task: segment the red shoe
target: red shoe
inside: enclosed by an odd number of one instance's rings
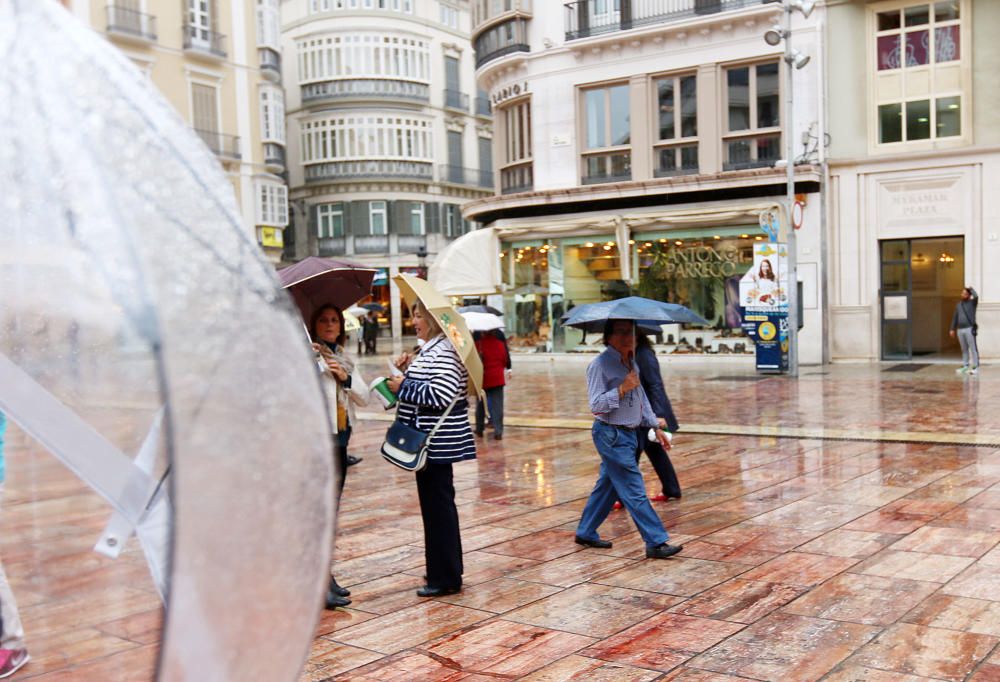
[[[26,649],[22,648],[14,650],[0,649],[0,679],[6,678],[11,676],[31,660]]]
[[[650,498],[650,501],[653,502],[667,501],[668,499],[665,495],[661,493],[654,496]]]
[[[613,505],[613,510],[620,510],[623,508],[623,504],[619,501],[616,501]]]

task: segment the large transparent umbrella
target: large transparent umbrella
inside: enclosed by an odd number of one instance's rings
[[[112,557],[135,531],[165,600],[166,616],[156,673],[162,680],[294,681],[307,654],[318,615],[330,552],[333,478],[329,419],[298,315],[240,219],[232,187],[212,154],[129,60],[51,0],[0,0],[0,180],[4,210],[0,228],[0,408],[108,501],[109,522],[97,548]]]

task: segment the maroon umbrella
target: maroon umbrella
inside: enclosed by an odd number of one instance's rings
[[[370,294],[372,283],[376,270],[361,264],[345,260],[315,257],[308,257],[277,272],[283,287],[288,290],[301,312],[304,320],[308,322],[319,307],[326,305],[333,305],[343,310]]]

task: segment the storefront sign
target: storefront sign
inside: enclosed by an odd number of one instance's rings
[[[718,250],[710,246],[698,246],[689,248],[672,250],[666,254],[666,263],[664,271],[667,275],[688,279],[719,278],[725,278],[736,274],[739,270],[739,253],[736,248],[728,247]]]
[[[262,246],[268,247],[283,248],[283,231],[281,228],[269,227],[260,227],[260,242]]]
[[[506,101],[528,93],[528,82],[526,81],[501,88],[491,94],[491,98],[493,105],[498,105]]]

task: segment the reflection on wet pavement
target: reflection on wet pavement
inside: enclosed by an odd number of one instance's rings
[[[337,543],[337,578],[352,590],[352,607],[322,615],[302,680],[655,680],[721,680],[1000,679],[1000,403],[1000,379],[957,377],[950,366],[934,365],[910,374],[865,364],[805,369],[799,382],[777,377],[748,380],[740,368],[688,364],[664,365],[666,384],[682,425],[672,457],[685,490],[683,499],[653,504],[684,553],[669,561],[644,560],[642,542],[625,512],[614,512],[600,531],[615,544],[610,550],[585,549],[573,543],[573,530],[599,466],[588,432],[583,359],[519,362],[507,395],[507,428],[503,441],[481,440],[479,460],[454,467],[465,554],[464,592],[429,601],[415,597],[423,575],[423,536],[413,478],[388,467],[375,454],[387,423],[367,418],[352,438],[352,451],[365,460],[349,471]],[[137,551],[112,562],[89,551],[108,516],[102,505],[46,454],[13,428],[8,442],[8,499],[0,519],[0,550],[22,608],[34,660],[16,680],[147,680],[160,630],[157,601]],[[648,489],[656,494],[655,476],[644,459]],[[382,358],[361,363],[373,373],[385,366]]]

